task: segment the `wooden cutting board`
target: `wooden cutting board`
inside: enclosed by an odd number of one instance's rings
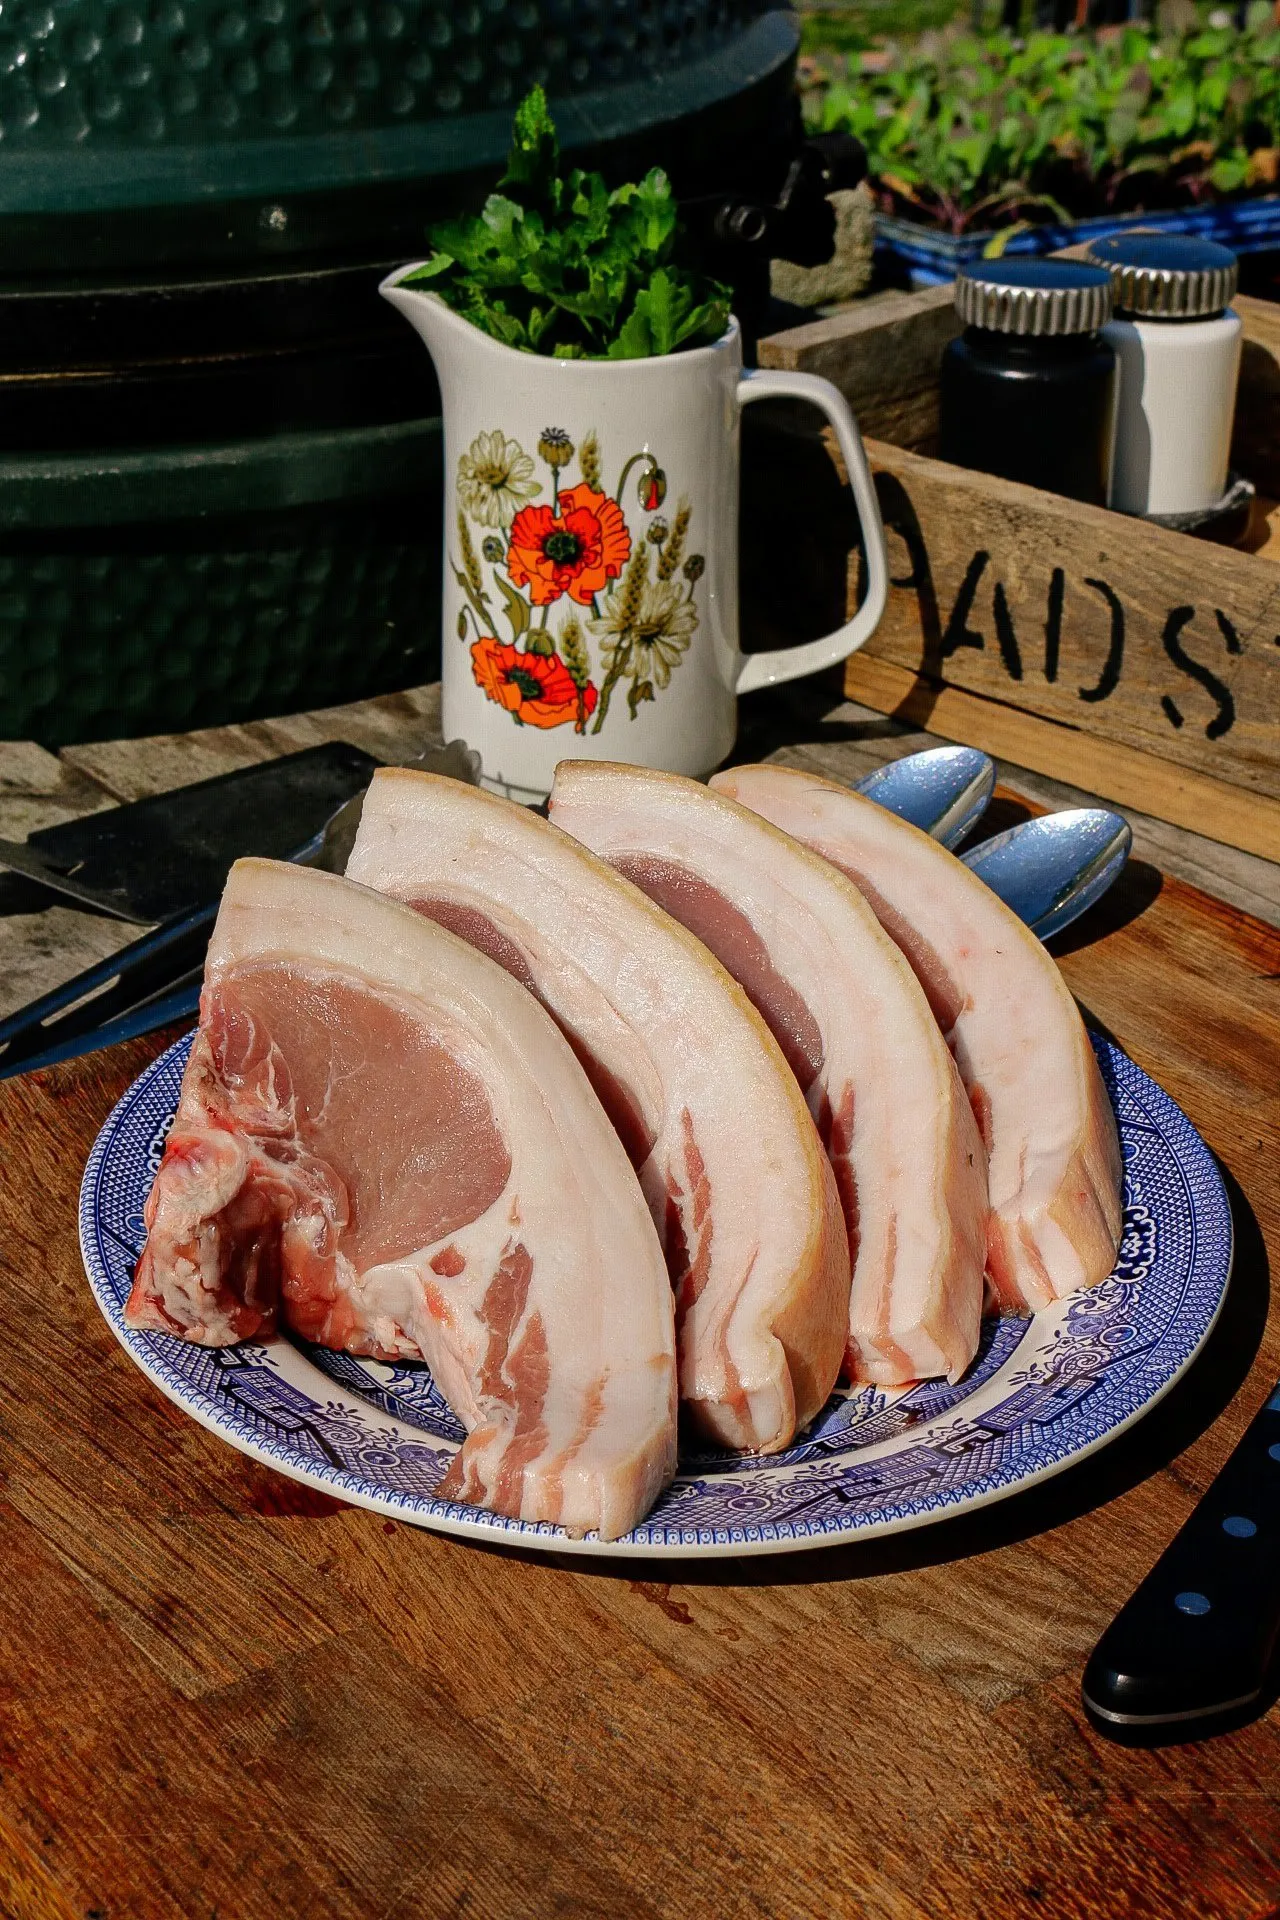
[[[1219,1329],[1187,1380],[1126,1437],[1041,1490],[883,1544],[684,1570],[627,1564],[620,1574],[460,1544],[344,1506],[279,1478],[221,1444],[176,1410],[135,1370],[99,1318],[81,1271],[74,1226],[81,1165],[110,1106],[158,1046],[145,1042],[0,1088],[0,1647],[0,1914],[23,1920],[418,1920],[419,1916],[827,1920],[996,1920],[1274,1915],[1280,1879],[1280,1713],[1210,1743],[1147,1753],[1109,1745],[1082,1718],[1078,1678],[1092,1643],[1204,1490],[1280,1370],[1280,1310],[1268,1319],[1267,1249],[1280,1259],[1280,933],[1136,862],[1100,910],[1063,937],[1062,965],[1080,1000],[1182,1104],[1228,1168],[1237,1214],[1237,1271]]]

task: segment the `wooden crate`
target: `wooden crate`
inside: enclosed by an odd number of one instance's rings
[[[1228,548],[943,463],[930,455],[938,430],[938,361],[956,326],[950,287],[881,297],[760,342],[760,364],[823,374],[849,397],[867,442],[888,535],[892,587],[878,633],[848,662],[845,685],[850,698],[1248,851],[1280,859],[1280,540],[1268,552],[1266,506],[1280,498],[1280,307],[1239,298],[1246,336],[1232,460],[1263,495],[1250,551]],[[856,552],[850,570],[850,594],[857,592]]]

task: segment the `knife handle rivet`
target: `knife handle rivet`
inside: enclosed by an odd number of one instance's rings
[[[1187,1615],[1200,1616],[1207,1614],[1211,1608],[1211,1603],[1207,1596],[1199,1592],[1187,1591],[1175,1595],[1174,1606]]]
[[[1257,1524],[1245,1516],[1237,1515],[1230,1515],[1224,1519],[1222,1523],[1223,1529],[1227,1534],[1235,1538],[1244,1539],[1253,1537],[1257,1531]]]
[[[1269,1446],[1267,1451],[1270,1457],[1274,1460],[1280,1462],[1280,1441]]]

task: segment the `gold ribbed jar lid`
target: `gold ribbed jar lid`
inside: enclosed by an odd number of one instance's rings
[[[1140,317],[1177,320],[1208,317],[1223,312],[1236,292],[1239,262],[1231,249],[1194,236],[1133,233],[1090,242],[1087,257],[1110,272],[1115,311]]]
[[[1110,317],[1112,308],[1111,276],[1106,269],[1085,262],[1035,258],[975,262],[965,266],[955,284],[955,308],[964,325],[1015,336],[1063,336],[1097,332]]]

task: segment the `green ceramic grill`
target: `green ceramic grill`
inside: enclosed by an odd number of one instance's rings
[[[661,144],[685,172],[723,163],[727,149],[756,135],[787,83],[797,35],[790,15],[753,0],[288,0],[22,0],[0,18],[0,219],[6,273],[124,270],[159,262],[214,263],[380,249],[388,261],[421,238],[422,222],[493,173],[507,149],[512,105],[535,79],[548,88],[566,148],[598,151]]]
[[[427,225],[483,197],[506,155],[512,105],[535,79],[547,86],[565,150],[616,181],[660,161],[704,227],[729,193],[773,201],[798,148],[791,77],[798,34],[791,13],[757,0],[195,0],[22,0],[0,15],[0,733],[61,743],[207,725],[363,697],[430,678],[438,658],[440,482],[438,401],[428,362],[375,293],[383,271],[423,250]]]
[[[439,579],[439,422],[430,418],[374,428],[293,434],[200,448],[165,448],[130,454],[22,457],[0,462],[0,680],[4,738],[35,738],[48,745],[224,724],[268,713],[315,708],[423,682],[437,674]]]

